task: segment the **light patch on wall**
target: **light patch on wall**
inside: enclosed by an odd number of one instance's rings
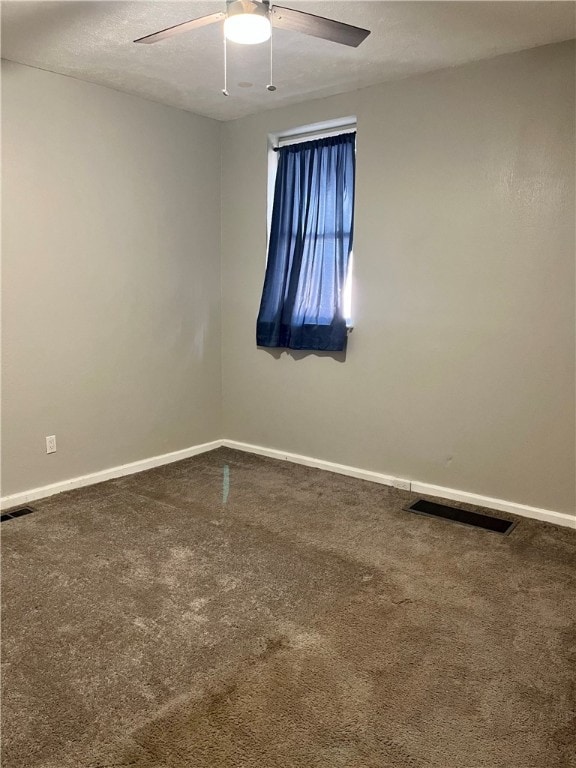
[[[354,255],[352,250],[349,257],[348,270],[344,290],[343,303],[344,317],[349,328],[353,325],[352,320],[352,293],[353,269]]]

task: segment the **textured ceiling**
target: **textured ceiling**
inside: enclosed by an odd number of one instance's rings
[[[357,50],[284,30],[274,32],[276,90],[274,94],[267,92],[269,47],[229,45],[229,98],[221,94],[223,80],[222,25],[206,27],[149,46],[132,44],[133,39],[183,21],[224,9],[224,0],[155,2],[66,2],[11,0],[2,2],[2,57],[107,86],[225,121],[274,107],[356,89],[363,86],[575,37],[575,2],[388,2],[285,0],[280,4],[372,29],[370,36]]]

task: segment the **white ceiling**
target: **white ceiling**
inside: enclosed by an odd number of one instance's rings
[[[223,66],[221,25],[206,27],[151,45],[134,45],[131,40],[171,25],[223,9],[225,0],[173,0],[169,2],[98,2],[6,0],[2,3],[2,58],[101,84],[221,120],[228,120],[279,106],[356,89],[367,85],[575,37],[575,2],[387,2],[352,0],[280,0],[280,4],[372,29],[372,35],[357,49],[279,29],[274,35],[276,93],[267,92],[269,46],[229,46],[229,98],[222,96]]]

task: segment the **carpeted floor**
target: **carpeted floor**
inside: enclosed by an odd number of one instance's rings
[[[523,519],[508,538],[402,511],[411,494],[374,484],[224,449],[178,463],[34,503],[36,514],[3,523],[3,768],[451,768],[571,768],[576,765],[576,531]]]

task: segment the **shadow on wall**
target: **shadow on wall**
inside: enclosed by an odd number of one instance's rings
[[[322,358],[328,357],[340,363],[344,363],[346,360],[346,350],[340,352],[334,351],[304,350],[295,350],[284,348],[278,348],[258,347],[258,350],[262,351],[270,355],[276,359],[280,359],[283,354],[296,360],[301,360],[307,357],[314,356]]]

